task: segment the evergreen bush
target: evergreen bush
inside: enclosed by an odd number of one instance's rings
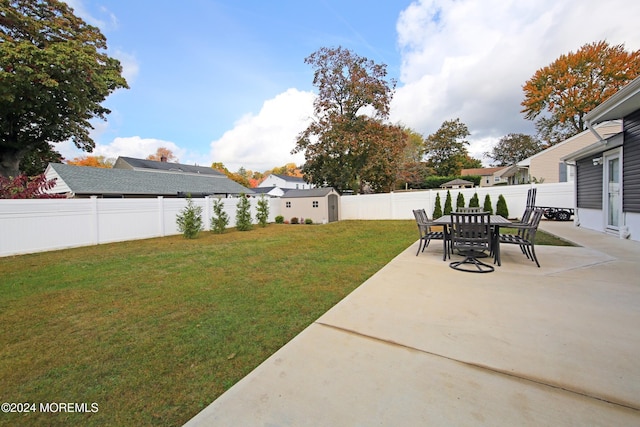
[[[483,210],[486,212],[490,212],[488,213],[493,214],[493,209],[491,201],[490,196],[489,194],[486,194],[484,201]]]
[[[435,205],[432,218],[436,219],[442,216],[443,215],[442,210],[441,204],[440,193],[437,193],[435,203]]]
[[[479,207],[479,198],[477,193],[474,193],[474,194],[470,200],[469,205],[469,207]]]
[[[305,224],[307,224],[308,225],[313,224],[313,220],[310,218],[306,218],[305,220]]]
[[[275,222],[278,224],[283,224],[284,222],[284,217],[281,215],[279,215],[275,217]]]
[[[266,227],[268,221],[269,211],[269,205],[268,201],[264,195],[262,195],[259,200],[257,204],[257,208],[256,219],[261,227]]]
[[[213,216],[211,219],[211,231],[215,233],[220,234],[224,232],[227,227],[229,223],[229,218],[228,214],[224,210],[224,202],[220,199],[214,199],[213,204]]]
[[[447,195],[446,195],[444,211],[444,215],[450,215],[453,209],[452,208],[452,198],[449,190],[447,190]]]
[[[459,192],[457,197],[456,204],[456,208],[464,208],[465,206],[465,201],[464,196],[462,192]]]
[[[191,198],[192,197],[187,197],[187,205],[176,218],[176,221],[179,231],[182,232],[185,238],[194,239],[203,228],[202,213],[202,206],[195,206]]]
[[[251,211],[250,213],[251,205],[249,200],[243,192],[240,196],[240,199],[236,206],[237,207],[236,216],[236,226],[237,230],[242,231],[247,231],[252,229]]]
[[[508,214],[509,215],[507,206],[506,201],[502,194],[500,194],[498,200],[496,208],[496,214],[501,216],[505,218],[508,218]]]

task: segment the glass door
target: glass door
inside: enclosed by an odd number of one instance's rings
[[[621,180],[620,153],[616,152],[605,156],[605,191],[606,189],[605,200],[606,228],[613,231],[618,231],[620,225],[621,203]]]

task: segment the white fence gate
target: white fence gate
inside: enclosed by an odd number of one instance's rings
[[[186,205],[186,199],[165,198],[159,197],[142,199],[54,199],[32,200],[0,200],[0,256],[12,255],[130,240],[158,237],[177,234],[176,216]],[[426,190],[418,191],[340,197],[341,220],[413,219],[412,210],[423,208],[432,216],[437,193],[440,193],[443,210],[447,191]],[[454,207],[459,192],[464,194],[466,206],[476,191],[482,207],[486,193],[490,195],[494,210],[500,193],[504,196],[511,217],[519,217],[525,209],[528,185],[519,185],[468,189],[450,190]],[[575,207],[574,183],[536,184],[538,190],[536,204],[540,206]],[[202,207],[205,230],[209,230],[214,198],[193,199],[195,205]],[[230,227],[235,225],[237,198],[222,199],[230,219]],[[269,199],[270,223],[280,212],[280,199]],[[257,198],[251,198],[251,215],[255,222]]]

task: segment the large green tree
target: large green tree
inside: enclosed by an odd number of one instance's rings
[[[386,79],[386,64],[377,64],[346,49],[339,48],[322,48],[304,60],[315,69],[313,83],[318,89],[318,95],[314,102],[314,121],[299,135],[293,153],[304,151],[306,163],[303,168],[305,180],[320,186],[330,185],[340,192],[347,190],[362,192],[367,188],[373,191],[384,191],[392,188],[408,136],[401,127],[387,124],[383,121],[388,118],[390,104],[395,88],[395,81]]]
[[[626,52],[623,44],[612,46],[603,41],[583,45],[579,50],[562,55],[551,64],[536,71],[523,87],[525,98],[521,104],[524,108],[522,112],[527,120],[536,120],[536,127],[542,139],[550,146],[585,130],[584,116],[591,110],[640,74],[640,51]]]
[[[537,139],[531,135],[511,133],[501,138],[491,151],[484,154],[493,160],[496,166],[505,166],[515,164],[543,150],[542,143]]]
[[[468,150],[469,143],[465,138],[470,135],[466,125],[458,118],[443,122],[440,128],[434,133],[428,136],[425,141],[425,152],[427,160],[427,166],[433,169],[437,176],[455,176],[460,174],[461,169],[470,168],[481,167],[481,161],[470,157]]]
[[[106,39],[96,27],[87,24],[75,15],[66,3],[54,0],[0,0],[0,176],[15,176],[19,174],[21,160],[28,152],[52,150],[50,144],[72,139],[78,148],[91,152],[95,145],[89,135],[92,126],[89,121],[94,118],[105,119],[110,110],[100,105],[110,93],[119,88],[127,88],[120,62],[106,54]]]

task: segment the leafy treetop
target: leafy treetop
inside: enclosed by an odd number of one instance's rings
[[[536,126],[541,137],[547,144],[552,145],[585,130],[584,116],[591,110],[640,74],[640,51],[626,52],[623,44],[610,46],[605,40],[583,45],[579,50],[562,55],[551,64],[536,71],[523,87],[525,98],[521,103],[526,120],[536,120]]]
[[[19,174],[20,161],[25,154],[35,148],[51,150],[50,143],[72,140],[78,148],[91,152],[95,145],[89,134],[92,127],[89,121],[93,118],[105,119],[110,110],[100,105],[108,95],[119,88],[128,88],[126,81],[121,75],[122,69],[120,62],[106,54],[106,39],[96,27],[87,24],[81,19],[74,15],[73,11],[65,2],[54,0],[3,0],[0,4],[0,176],[15,176]]]
[[[388,117],[390,104],[395,88],[395,80],[386,81],[386,64],[377,64],[346,49],[339,48],[322,48],[304,60],[315,69],[313,83],[318,89],[318,95],[314,102],[314,120],[298,137],[294,153],[304,151],[306,163],[303,169],[305,180],[319,186],[330,185],[340,192],[347,190],[362,192],[366,189],[377,191],[393,188],[399,164],[408,136],[401,127],[384,124],[383,120]]]

